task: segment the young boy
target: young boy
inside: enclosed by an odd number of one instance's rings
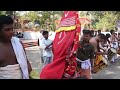
[[[42,35],[43,35],[44,38],[40,41],[40,46],[43,50],[44,51],[40,53],[44,53],[43,54],[44,65],[46,65],[50,63],[52,58],[52,40],[48,39],[49,32],[47,31],[43,31]]]

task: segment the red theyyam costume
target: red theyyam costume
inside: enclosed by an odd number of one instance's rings
[[[61,20],[58,30],[56,30],[56,34],[55,38],[53,42],[53,53],[54,57],[53,58],[53,62],[49,64],[44,67],[40,74],[40,79],[56,79],[69,78],[73,78],[75,77],[76,67],[77,66],[75,53],[77,48],[78,48],[79,37],[80,33],[80,23],[78,19],[78,15],[77,11],[64,11],[64,14]]]

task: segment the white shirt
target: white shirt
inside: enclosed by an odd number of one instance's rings
[[[40,42],[40,46],[43,50],[42,54],[43,52],[43,57],[46,56],[47,57],[51,57],[52,55],[52,45],[49,47],[50,48],[45,50],[46,46],[50,45],[52,42],[52,40],[48,39],[46,40],[44,37]]]

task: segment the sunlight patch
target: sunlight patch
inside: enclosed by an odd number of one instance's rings
[[[35,70],[39,68],[35,67],[32,69]]]
[[[28,62],[33,63],[31,61]]]
[[[116,74],[113,72],[109,71],[107,72],[105,73],[107,74]]]
[[[120,69],[120,66],[117,66],[115,67]]]

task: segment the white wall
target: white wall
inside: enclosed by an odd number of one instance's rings
[[[26,31],[22,34],[24,35],[23,38],[27,40],[35,40],[39,38],[40,34],[40,32],[34,32],[30,31]],[[54,40],[55,34],[55,32],[49,32],[49,35],[50,33],[49,39]]]
[[[108,32],[100,32],[104,34],[105,34],[105,35],[109,33],[110,34],[112,33]]]
[[[36,32],[29,31],[25,31],[24,33],[23,31],[23,38],[27,40],[32,40],[37,39],[37,37]]]

